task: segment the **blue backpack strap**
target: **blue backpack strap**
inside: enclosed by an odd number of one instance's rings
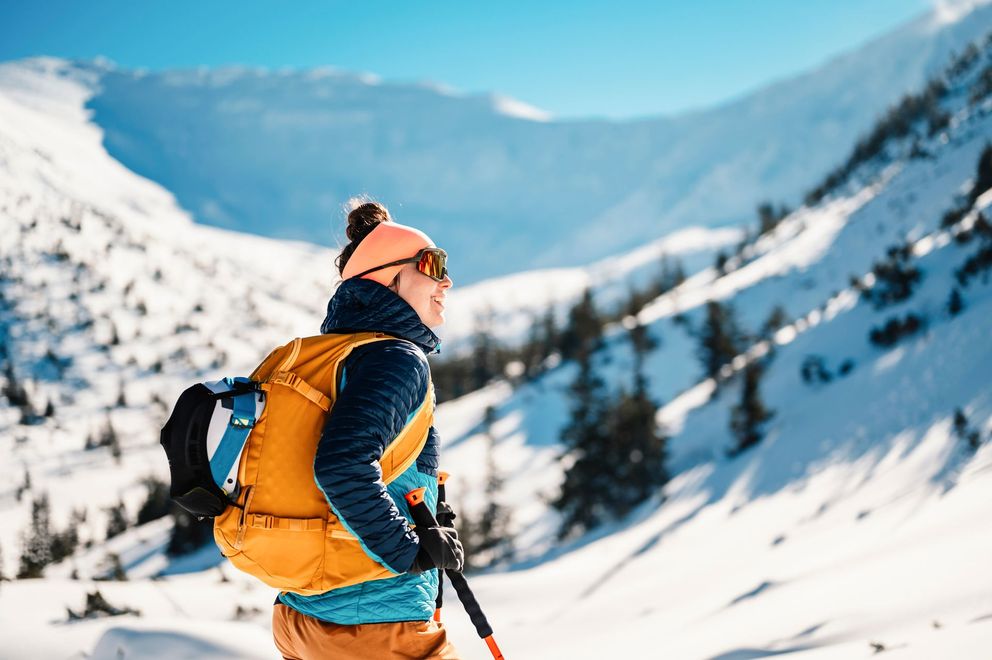
[[[215,483],[220,487],[224,486],[225,479],[238,458],[255,422],[256,397],[253,389],[233,397],[233,411],[228,425],[215,453],[210,459],[211,474]],[[234,382],[246,384],[251,382],[245,378],[234,378]]]

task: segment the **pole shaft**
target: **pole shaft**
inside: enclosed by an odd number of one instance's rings
[[[466,580],[462,574],[452,569],[444,571],[455,590],[478,634],[486,643],[496,660],[504,660],[502,654],[492,639],[493,631]],[[424,529],[437,526],[437,522],[426,504],[424,488],[414,490],[407,494],[406,498],[416,525]]]

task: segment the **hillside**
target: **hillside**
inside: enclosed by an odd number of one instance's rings
[[[988,271],[962,289],[967,307],[955,317],[947,307],[956,272],[980,248],[959,238],[992,203],[992,193],[968,202],[980,156],[992,135],[987,79],[992,52],[985,51],[952,77],[941,107],[951,116],[947,129],[926,138],[925,122],[856,170],[852,179],[816,207],[800,209],[755,243],[747,260],[722,276],[709,268],[647,306],[638,317],[663,344],[647,361],[654,394],[664,405],[657,416],[671,434],[669,468],[675,475],[661,498],[647,502],[627,519],[559,548],[546,543],[556,519],[541,503],[561,479],[556,434],[569,416],[564,393],[575,372],[565,368],[519,390],[493,388],[448,405],[445,424],[463,431],[445,453],[466,484],[481,482],[485,442],[477,426],[484,406],[495,405],[498,466],[513,477],[504,491],[519,528],[518,562],[474,580],[481,601],[494,603],[490,617],[504,617],[509,644],[542,657],[642,656],[746,659],[791,652],[798,657],[868,657],[877,642],[895,658],[980,657],[992,637],[992,610],[984,567],[992,537],[983,519],[992,484],[992,399],[987,376],[992,359],[986,320],[992,311]],[[731,459],[730,409],[739,402],[738,382],[714,394],[715,381],[704,378],[685,328],[700,328],[705,303],[714,299],[734,305],[743,326],[754,331],[778,304],[793,321],[734,361],[734,369],[774,348],[761,385],[762,400],[775,413],[759,446]],[[850,284],[853,275],[865,286],[889,246],[907,243],[922,280],[910,298],[878,310]],[[633,358],[619,327],[598,362],[609,381],[629,384]],[[869,331],[910,313],[924,318],[923,331],[886,348],[869,343]],[[984,443],[974,453],[953,425],[958,408]],[[824,366],[824,378],[803,382],[803,364],[813,356]],[[539,608],[520,612],[520,594],[540,594]],[[950,227],[944,219],[951,209],[966,209]]]

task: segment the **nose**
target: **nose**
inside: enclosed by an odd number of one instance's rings
[[[438,285],[443,289],[447,289],[453,287],[453,281],[450,276],[447,272],[444,279]]]

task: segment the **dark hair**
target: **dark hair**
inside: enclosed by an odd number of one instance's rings
[[[347,219],[348,225],[346,231],[346,236],[351,242],[345,246],[334,263],[342,275],[348,261],[359,244],[379,223],[391,220],[388,210],[380,203],[364,198],[354,198],[348,202],[347,206],[350,210]]]

